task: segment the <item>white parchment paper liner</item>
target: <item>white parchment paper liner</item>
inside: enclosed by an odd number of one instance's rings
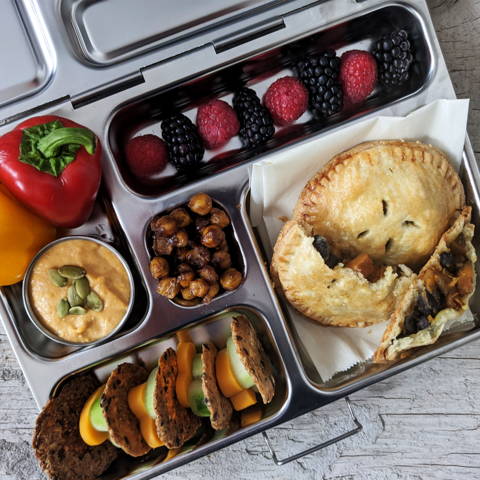
[[[318,171],[335,155],[366,141],[396,139],[432,144],[444,152],[458,171],[460,167],[465,139],[469,100],[439,100],[415,111],[405,117],[379,117],[355,124],[315,140],[285,151],[252,165],[250,177],[251,193],[250,216],[253,226],[257,227],[270,260],[273,253],[273,247],[285,220],[291,218],[293,209],[302,190],[310,178]],[[354,365],[370,359],[379,344],[388,321],[364,329],[354,328],[324,327],[303,319],[289,305],[289,311],[298,334],[324,382],[328,380],[336,373],[347,370]],[[462,317],[465,322],[474,320],[469,309]]]

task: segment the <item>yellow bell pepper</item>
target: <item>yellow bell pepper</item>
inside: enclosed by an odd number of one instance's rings
[[[0,184],[0,286],[12,285],[22,280],[30,262],[37,252],[56,238],[56,230],[54,226],[38,218],[17,203],[5,187]]]

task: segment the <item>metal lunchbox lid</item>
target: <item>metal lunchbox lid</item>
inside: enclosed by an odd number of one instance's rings
[[[21,117],[22,113],[53,103],[70,100],[74,108],[143,82],[141,69],[211,43],[218,54],[238,44],[284,27],[282,15],[322,2],[310,0],[224,0],[220,2],[213,0],[182,0],[175,2],[163,0],[10,0],[2,3],[0,21],[0,61],[7,66],[0,78],[0,125]]]

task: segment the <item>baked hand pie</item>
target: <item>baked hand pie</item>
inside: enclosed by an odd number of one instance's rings
[[[336,156],[310,180],[301,193],[292,218],[296,222],[303,222],[312,226],[314,235],[320,234],[340,250],[342,256],[354,257],[360,253],[367,253],[374,262],[389,265],[404,264],[417,271],[426,263],[442,235],[452,223],[453,216],[465,206],[465,196],[463,186],[456,172],[444,154],[438,149],[430,145],[392,140],[363,143]]]
[[[331,269],[314,245],[313,228],[307,223],[286,222],[277,242],[271,265],[271,275],[278,292],[284,295],[293,307],[306,317],[328,325],[351,327],[364,327],[388,320],[407,290],[415,276],[409,268],[402,265],[398,268],[390,266],[384,268],[379,279],[372,283],[361,273],[351,268],[346,268],[340,262]]]
[[[336,156],[308,182],[300,195],[291,220],[285,224],[276,242],[270,270],[276,289],[303,315],[324,324],[338,326],[363,327],[388,320],[397,307],[416,276],[411,269],[418,272],[432,254],[440,238],[458,216],[465,204],[464,188],[453,167],[441,151],[430,145],[392,140],[363,143]]]
[[[466,207],[450,229],[442,237],[432,256],[413,283],[392,317],[380,344],[373,357],[375,363],[382,363],[406,357],[417,347],[433,344],[439,337],[448,321],[460,317],[468,307],[468,302],[475,288],[476,280],[475,266],[476,258],[475,250],[471,242],[474,232],[474,226],[470,223],[471,207]]]

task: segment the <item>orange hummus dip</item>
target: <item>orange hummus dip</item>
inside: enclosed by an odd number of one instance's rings
[[[93,241],[74,239],[60,242],[47,250],[36,262],[32,271],[29,282],[30,303],[38,319],[46,328],[59,337],[68,341],[78,343],[90,342],[103,338],[113,330],[125,316],[131,296],[131,291],[129,277],[123,265],[116,255],[107,248]],[[70,279],[65,286],[60,288],[51,281],[48,274],[49,269],[58,269],[65,265],[73,265],[84,268],[90,285],[90,290],[95,292],[103,303],[103,308],[99,313],[87,308],[84,315],[68,315],[62,319],[57,315],[57,304],[63,298],[67,298],[67,290],[72,283]]]

